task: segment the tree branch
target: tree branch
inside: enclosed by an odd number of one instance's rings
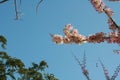
[[[1,4],[5,2],[10,1],[8,0],[2,0],[4,1],[0,1],[0,5]]]
[[[14,0],[15,11],[16,15],[16,20],[18,20],[19,19],[17,6],[16,0]]]
[[[42,3],[43,0],[40,0],[37,5],[36,8],[36,14],[37,14],[40,3]]]

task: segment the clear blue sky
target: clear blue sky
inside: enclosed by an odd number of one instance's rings
[[[7,49],[5,50],[10,56],[20,58],[27,66],[31,66],[31,62],[35,62],[38,63],[42,60],[48,61],[47,62],[50,68],[46,70],[51,73],[52,73],[61,80],[86,80],[78,64],[74,59],[74,58],[71,53],[72,52],[82,61],[83,54],[85,49],[87,60],[87,67],[89,71],[90,75],[90,78],[92,78],[92,80],[105,80],[102,69],[101,65],[99,64],[98,57],[100,57],[102,61],[105,65],[108,70],[109,70],[109,74],[112,75],[115,69],[120,63],[120,55],[114,54],[113,51],[115,49],[120,49],[120,46],[116,44],[109,44],[105,43],[97,44],[90,44],[88,43],[80,45],[73,44],[71,45],[57,45],[53,43],[49,34],[50,33],[57,34],[55,33],[62,34],[63,34],[63,29],[66,24],[70,23],[75,27],[73,28],[77,28],[80,33],[86,36],[93,34],[97,32],[111,32],[108,28],[107,19],[106,15],[104,13],[100,14],[97,13],[94,9],[91,4],[88,0],[44,0],[42,4],[41,4],[39,8],[38,14],[37,17],[35,11],[36,5],[39,0],[22,0],[22,4],[20,10],[21,11],[23,15],[20,20],[16,21],[15,19],[14,21],[15,16],[13,0],[11,0],[7,3],[3,4],[0,5],[0,23],[1,21],[0,30],[0,34],[5,35],[8,41],[7,44]],[[111,2],[105,1],[108,6],[112,9],[113,9],[114,13],[113,19],[117,22],[118,26],[120,23],[120,3],[118,2]],[[120,80],[120,76],[118,76],[116,80]],[[98,67],[96,67],[96,63],[98,63]]]

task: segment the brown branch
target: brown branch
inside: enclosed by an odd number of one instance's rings
[[[106,80],[111,80],[109,76],[108,71],[105,67],[101,60],[99,59],[101,65],[103,69],[105,77],[106,77]]]
[[[113,23],[116,27],[116,28],[120,28],[119,27],[116,23],[112,18],[110,15],[109,17],[109,15],[105,10],[104,8],[103,10],[108,17]]]
[[[37,14],[39,6],[42,2],[44,0],[40,0],[37,5],[36,8],[36,14]]]

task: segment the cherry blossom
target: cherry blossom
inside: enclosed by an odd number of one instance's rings
[[[112,16],[113,15],[113,11],[108,7],[106,5],[102,0],[91,0],[91,2],[96,11],[98,11],[100,13],[105,12],[108,16]]]
[[[71,38],[68,38],[66,35],[63,39],[63,43],[68,44],[72,43],[73,42],[69,39]]]
[[[116,43],[120,45],[120,28],[115,22],[112,18],[111,16],[113,15],[113,11],[108,7],[106,5],[102,0],[90,0],[92,4],[96,11],[98,11],[100,13],[105,12],[105,13],[108,17],[108,21],[109,29],[110,29],[113,31],[108,33],[108,34],[103,32],[99,32],[92,35],[86,36],[83,35],[79,33],[77,29],[73,28],[72,24],[69,24],[65,25],[64,30],[63,28],[64,35],[65,36],[62,36],[57,34],[50,36],[52,37],[52,41],[56,43],[57,44],[63,44],[61,43],[67,44],[71,44],[73,43],[78,44],[87,43],[85,42],[90,43],[98,43],[105,42],[105,41],[109,43]]]
[[[117,28],[116,26],[110,18],[108,20],[109,29],[111,29],[114,33]]]
[[[101,4],[102,0],[91,0],[91,2],[96,11],[101,12],[99,13],[103,12],[103,7],[102,9]]]
[[[57,44],[62,44],[63,42],[63,37],[60,35],[56,34],[52,36],[53,43],[54,42]]]
[[[112,12],[111,8],[106,7],[105,9],[104,7],[104,10],[108,16],[112,16],[113,14],[113,10]]]
[[[78,32],[78,30],[73,28],[74,27],[71,28],[67,26],[66,25],[64,29],[63,30],[65,31],[63,31],[65,35],[64,36],[56,34],[51,36],[52,37],[52,41],[56,43],[57,44],[63,44],[61,43],[68,44],[72,44],[73,43],[78,44],[87,43],[85,42],[90,43],[98,43],[105,42],[105,41],[109,43],[116,43],[120,45],[120,33],[115,31],[113,31],[107,34],[108,33],[100,32],[96,33],[92,35],[86,36],[83,35]],[[109,21],[110,26],[111,24],[113,23]],[[71,24],[70,26],[72,26]]]
[[[93,35],[88,36],[87,38],[87,42],[91,42],[89,43],[93,42],[91,43],[97,43],[104,42],[105,36],[106,34],[102,32],[98,33],[97,33]]]

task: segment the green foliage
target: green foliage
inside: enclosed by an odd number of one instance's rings
[[[53,74],[45,74],[45,79],[48,80],[57,80],[59,79],[55,78]]]
[[[0,52],[0,80],[8,80],[10,77],[10,80],[57,80],[59,79],[55,78],[53,74],[49,74],[45,72],[45,69],[48,68],[47,62],[43,61],[42,60],[39,64],[33,63],[31,64],[33,65],[27,68],[25,68],[25,66],[23,62],[19,59],[15,58],[13,58],[10,56],[5,52]]]
[[[4,50],[5,48],[6,43],[7,45],[7,40],[4,36],[0,35],[0,38],[1,46]]]

